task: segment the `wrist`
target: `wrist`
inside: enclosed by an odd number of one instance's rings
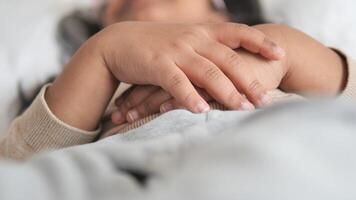
[[[288,41],[288,59],[287,68],[288,70],[280,86],[282,90],[291,93],[296,93],[301,95],[324,96],[336,96],[345,88],[346,80],[347,68],[345,60],[340,54],[333,50],[328,48],[305,34],[295,30],[291,29]]]
[[[64,71],[56,80],[46,93],[46,100],[50,109],[55,116],[68,125],[87,131],[92,131],[97,129],[101,118],[118,85],[118,81],[114,77],[103,62],[99,49],[95,40],[90,39],[87,43],[83,45],[73,57],[66,67]]]
[[[342,55],[326,47],[319,42],[299,31],[289,27],[281,25],[261,25],[263,26],[258,26],[264,33],[272,38],[279,45],[285,49],[286,55],[283,61],[283,65],[285,72],[284,78],[281,82],[280,87],[284,92],[295,93],[303,95],[330,96],[334,96],[339,94],[344,89],[347,75],[346,64],[345,60]]]
[[[95,35],[90,39],[89,44],[93,47],[88,49],[94,50],[100,62],[102,67],[106,68],[107,71],[111,73],[112,78],[116,80],[119,78],[114,75],[122,74],[117,72],[119,64],[115,62],[119,60],[119,55],[125,55],[121,52],[124,45],[120,42],[122,37],[116,38],[118,32],[125,32],[125,31],[118,30],[128,22],[120,22],[122,23],[117,23],[109,26],[101,31]]]

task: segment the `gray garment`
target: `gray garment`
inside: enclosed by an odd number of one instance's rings
[[[196,115],[185,111],[173,111],[162,116],[140,128],[123,135],[118,135],[96,143],[39,156],[23,164],[7,162],[0,163],[0,199],[31,199],[42,200],[59,199],[63,200],[106,199],[153,199],[157,200],[176,199],[275,199],[314,199],[356,199],[356,167],[356,110],[355,103],[316,102],[307,104],[303,103],[286,104],[253,113],[213,111],[207,114]]]

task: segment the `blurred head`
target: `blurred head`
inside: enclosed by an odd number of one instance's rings
[[[103,17],[103,21],[104,25],[109,25],[117,22],[124,21],[159,21],[182,22],[220,22],[228,20],[228,16],[223,12],[217,10],[214,7],[211,0],[111,0],[108,4],[105,13]]]

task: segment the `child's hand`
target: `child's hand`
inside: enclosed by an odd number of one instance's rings
[[[134,84],[161,86],[166,91],[181,105],[193,112],[200,112],[209,110],[209,106],[196,90],[193,85],[204,89],[216,100],[230,109],[253,108],[248,100],[258,106],[262,105],[266,90],[278,87],[287,92],[319,94],[337,94],[343,89],[347,73],[344,60],[338,54],[298,31],[278,25],[264,25],[253,28],[242,25],[229,23],[213,24],[182,24],[140,23],[129,22],[114,25],[93,37],[76,53],[62,74],[46,92],[45,98],[50,109],[60,120],[75,127],[86,130],[93,130],[97,127],[107,105],[117,87],[117,80]],[[270,71],[268,66],[263,68],[272,75],[268,77],[263,70],[256,70],[261,73],[249,73],[250,67],[243,58],[231,49],[242,47],[253,53],[258,53],[269,59],[281,59],[282,67]],[[283,59],[285,52],[267,38],[271,38],[284,48],[287,56]],[[263,82],[272,77],[274,81]],[[243,94],[249,99],[244,99]]]
[[[230,23],[210,24],[182,24],[138,22],[124,22],[109,27],[93,37],[81,47],[73,57],[62,74],[46,92],[46,100],[51,111],[62,121],[72,126],[86,130],[93,130],[97,128],[101,117],[115,90],[119,81],[135,84],[146,85],[154,85],[162,87],[178,102],[192,112],[204,112],[210,110],[209,106],[196,90],[193,85],[204,89],[216,100],[230,109],[253,108],[249,100],[256,105],[262,105],[264,101],[265,89],[254,74],[245,77],[244,73],[249,67],[233,49],[242,47],[253,53],[257,53],[269,59],[275,60],[284,57],[284,50],[278,47],[259,30],[243,25]],[[241,95],[247,95],[248,100]]]
[[[284,59],[280,61],[271,61],[267,62],[255,56],[247,54],[246,52],[239,52],[240,60],[244,60],[245,69],[238,72],[245,76],[257,77],[258,82],[267,90],[274,89],[278,87],[286,92],[302,95],[333,96],[338,94],[344,89],[347,76],[347,68],[345,62],[342,57],[332,50],[299,31],[282,25],[261,25],[256,27],[282,46],[286,51],[286,55]],[[128,98],[121,98],[118,102],[118,111],[112,115],[114,123],[123,123],[126,117],[128,121],[164,110],[179,108],[181,105],[173,99],[162,102],[168,97],[160,99],[156,94],[147,98],[140,96],[141,91],[132,91]]]
[[[122,124],[126,122],[132,123],[140,119],[153,114],[162,113],[167,112],[174,109],[182,108],[186,109],[183,105],[179,104],[170,94],[161,88],[157,86],[147,85],[136,85],[127,91],[115,100],[115,105],[117,109],[111,116],[113,123],[118,125]],[[195,88],[198,92],[203,98],[203,99],[208,102],[214,99],[207,93],[207,92],[199,88]],[[165,109],[168,105],[170,109]]]
[[[101,48],[101,53],[105,64],[118,80],[128,83],[156,85],[162,87],[180,103],[193,112],[198,113],[208,111],[209,106],[198,93],[193,85],[203,88],[216,100],[230,109],[253,109],[253,104],[260,106],[264,104],[266,90],[253,74],[246,76],[243,72],[248,71],[249,67],[233,49],[242,47],[253,53],[258,53],[269,59],[281,59],[284,55],[284,51],[266,38],[264,34],[256,29],[243,25],[230,23],[190,25],[182,24],[147,23],[132,23],[121,23],[110,27],[98,35],[97,43]],[[246,95],[247,99],[243,97],[242,93]]]
[[[112,122],[117,125],[127,122],[131,123],[152,114],[167,112],[174,109],[185,109],[185,107],[178,102],[167,92],[161,88],[156,86],[149,86],[135,86],[116,99],[115,104],[117,106],[117,110],[112,115]],[[287,70],[282,61],[269,61],[259,56],[250,54],[243,50],[239,50],[238,53],[241,57],[246,65],[246,71],[243,72],[245,76],[257,77],[257,79],[267,90],[276,89],[279,85]],[[203,89],[197,88],[197,91],[207,102],[215,100]]]
[[[345,58],[337,53],[337,52],[325,46],[319,42],[302,32],[292,28],[282,25],[269,24],[265,25],[260,25],[255,27],[263,32],[284,48],[286,52],[285,61],[285,65],[287,72],[280,85],[280,89],[286,92],[309,96],[322,96],[333,97],[341,93],[345,87],[347,79],[347,67]]]
[[[274,89],[278,87],[286,92],[295,93],[302,95],[307,94],[332,96],[341,92],[345,86],[346,77],[346,73],[345,61],[335,52],[297,30],[285,26],[277,25],[261,25],[256,27],[274,40],[285,49],[287,53],[284,59],[280,61],[267,61],[244,52],[239,51],[240,60],[244,60],[245,68],[240,73],[247,77],[257,77],[258,82],[266,89]],[[151,92],[144,87],[140,87],[117,100],[118,111],[112,114],[113,123],[122,123],[126,121],[132,122],[147,115],[182,107],[174,98],[169,98],[169,95],[162,90],[158,90]]]

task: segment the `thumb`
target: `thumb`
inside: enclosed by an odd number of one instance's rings
[[[264,33],[257,29],[243,24],[231,23],[221,23],[217,24],[213,24],[210,29],[212,35],[216,40],[225,45],[233,49],[236,49],[241,47],[252,53],[260,54],[264,57],[268,59],[274,60],[278,60],[282,59],[285,55],[285,51],[275,43],[267,37]]]

